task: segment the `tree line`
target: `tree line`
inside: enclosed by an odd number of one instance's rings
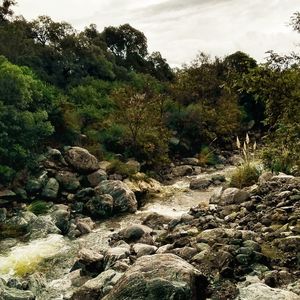
[[[292,172],[299,165],[300,137],[299,117],[300,113],[300,58],[294,53],[283,57],[271,51],[265,63],[259,65],[251,56],[239,51],[223,58],[215,57],[200,53],[192,63],[173,70],[159,52],[148,53],[147,39],[143,33],[127,24],[116,27],[106,27],[101,33],[93,23],[80,32],[67,23],[53,21],[49,16],[42,16],[30,22],[21,16],[15,16],[13,10],[16,0],[3,0],[0,10],[0,182],[5,183],[10,182],[20,170],[34,170],[46,147],[62,147],[66,145],[82,145],[102,160],[116,153],[123,153],[125,157],[134,157],[143,163],[143,168],[157,172],[175,156],[195,155],[208,147],[230,149],[237,135],[250,130],[259,132],[265,136],[262,156],[267,166],[276,171]],[[290,21],[293,29],[300,32],[300,16],[297,12]]]

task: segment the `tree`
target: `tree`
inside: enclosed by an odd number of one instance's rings
[[[36,79],[29,69],[19,67],[8,62],[4,57],[0,57],[0,178],[3,180],[8,180],[12,178],[7,178],[7,174],[13,175],[14,172],[32,164],[35,159],[35,155],[41,151],[44,139],[52,134],[54,129],[48,118],[48,112],[51,111],[54,101],[51,89]]]
[[[0,7],[0,26],[3,23],[8,22],[8,19],[13,16],[14,13],[11,8],[12,6],[16,5],[17,2],[14,0],[3,0],[2,3],[2,5]]]

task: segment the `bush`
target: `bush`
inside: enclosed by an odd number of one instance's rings
[[[107,171],[111,174],[115,173],[121,175],[123,176],[121,177],[132,177],[136,172],[136,170],[134,166],[131,166],[125,163],[124,163],[117,159],[115,159],[111,161],[111,165],[109,167]]]
[[[217,158],[213,151],[208,147],[203,147],[198,155],[199,162],[200,166],[211,165],[215,165],[218,163]]]
[[[256,183],[259,177],[260,173],[256,166],[255,165],[250,163],[246,163],[236,168],[236,170],[232,173],[230,182],[230,186],[232,187],[241,188],[245,187],[250,186]]]
[[[33,213],[37,215],[44,214],[48,212],[49,208],[49,207],[48,203],[44,201],[38,201],[40,200],[36,201],[35,201],[30,204],[27,209]]]

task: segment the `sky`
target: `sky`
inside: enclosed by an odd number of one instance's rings
[[[266,55],[266,51],[273,50],[279,53],[284,54],[293,51],[300,51],[300,34],[295,33],[288,25],[290,18],[294,12],[300,11],[300,0],[295,0],[19,0],[14,10],[17,14],[21,14],[27,19],[33,19],[40,15],[49,15],[54,21],[67,21],[79,30],[92,23],[97,25],[99,32],[108,26],[116,26],[127,23],[144,33],[148,40],[148,51],[160,51],[171,66],[178,67],[193,60],[199,52],[204,52],[213,56],[224,56],[233,53],[238,50],[244,51],[262,63]]]

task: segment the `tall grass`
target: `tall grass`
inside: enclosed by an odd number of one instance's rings
[[[255,155],[257,147],[256,140],[252,145],[248,134],[247,132],[243,146],[241,143],[239,137],[237,137],[236,144],[242,158],[242,164],[235,169],[231,175],[230,186],[240,188],[246,187],[255,184],[258,180],[260,172],[255,164]]]

